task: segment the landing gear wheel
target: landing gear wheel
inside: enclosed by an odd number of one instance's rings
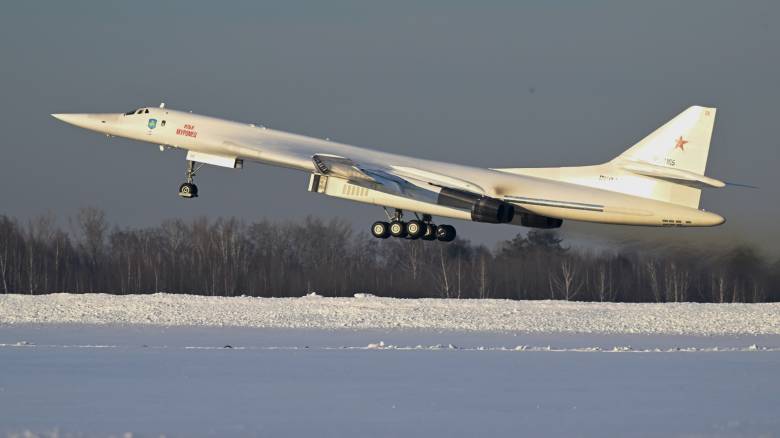
[[[401,221],[395,220],[390,223],[390,232],[393,237],[397,237],[401,238],[406,237],[407,233],[407,228],[405,223]]]
[[[428,241],[432,241],[437,239],[437,226],[433,224],[426,224],[425,228],[425,232],[422,236],[422,239]]]
[[[198,190],[197,186],[193,183],[193,179],[197,172],[203,165],[202,163],[197,163],[191,160],[187,160],[187,168],[185,174],[186,178],[184,183],[180,185],[179,190],[179,196],[183,198],[193,198],[198,197]]]
[[[198,189],[195,184],[186,182],[180,185],[179,190],[179,196],[185,198],[193,198],[198,196]]]
[[[387,222],[377,221],[372,225],[371,230],[372,235],[377,238],[384,239],[388,238],[390,235],[390,226]]]
[[[456,236],[455,228],[449,225],[438,225],[436,236],[439,241],[450,242],[454,240]]]
[[[410,239],[417,239],[421,237],[425,234],[427,228],[425,224],[421,221],[417,220],[411,220],[406,224],[407,234]]]

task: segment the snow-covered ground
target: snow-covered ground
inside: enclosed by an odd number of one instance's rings
[[[488,300],[398,299],[372,297],[342,298],[305,297],[299,298],[204,297],[200,296],[165,294],[119,296],[102,294],[59,294],[32,296],[11,294],[0,296],[0,324],[44,323],[117,324],[146,324],[168,326],[224,326],[278,328],[358,329],[391,328],[469,331],[504,331],[540,333],[664,334],[715,335],[758,334],[780,334],[780,303],[744,304],[707,304],[687,303],[647,304]]]
[[[393,437],[397,436],[454,437],[493,436],[780,436],[780,340],[777,305],[633,305],[536,302],[300,298],[296,299],[225,299],[164,295],[122,297],[60,294],[40,297],[0,296],[0,435],[76,437],[109,436],[272,436]]]

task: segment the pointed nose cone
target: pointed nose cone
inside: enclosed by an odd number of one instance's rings
[[[88,129],[92,129],[91,123],[92,121],[89,114],[63,114],[50,114],[55,118],[62,121],[72,125]]]
[[[55,114],[51,114],[52,117],[75,126],[100,132],[107,132],[111,126],[111,122],[115,122],[118,116],[116,114],[104,113],[59,113]]]

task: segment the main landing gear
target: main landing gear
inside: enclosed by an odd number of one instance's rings
[[[431,223],[432,219],[430,215],[423,215],[422,219],[418,218],[407,222],[402,221],[403,211],[396,209],[395,214],[391,215],[385,210],[388,216],[390,222],[378,221],[373,224],[371,228],[371,232],[374,237],[384,239],[390,237],[405,238],[413,240],[420,239],[430,241],[437,240],[445,242],[449,242],[455,239],[456,235],[456,231],[454,227],[449,225],[436,225]]]
[[[183,198],[193,198],[198,197],[198,190],[197,185],[193,184],[194,177],[199,169],[203,167],[203,164],[188,160],[187,162],[186,177],[186,181],[180,185],[178,195]]]

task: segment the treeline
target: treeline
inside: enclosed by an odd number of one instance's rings
[[[264,221],[249,224],[235,219],[167,220],[159,226],[139,229],[110,227],[102,210],[87,208],[70,221],[69,231],[63,230],[53,217],[45,216],[23,224],[6,216],[0,216],[0,286],[5,293],[97,292],[122,294],[163,292],[229,296],[240,295],[274,297],[297,296],[312,292],[328,296],[351,296],[357,292],[397,297],[489,298],[643,302],[756,302],[780,300],[780,261],[771,264],[750,247],[737,247],[729,250],[659,249],[622,247],[614,250],[590,251],[568,248],[554,232],[531,230],[490,249],[461,238],[451,243],[372,238],[368,233],[357,233],[344,221],[325,222],[311,217],[299,222],[280,223]]]

